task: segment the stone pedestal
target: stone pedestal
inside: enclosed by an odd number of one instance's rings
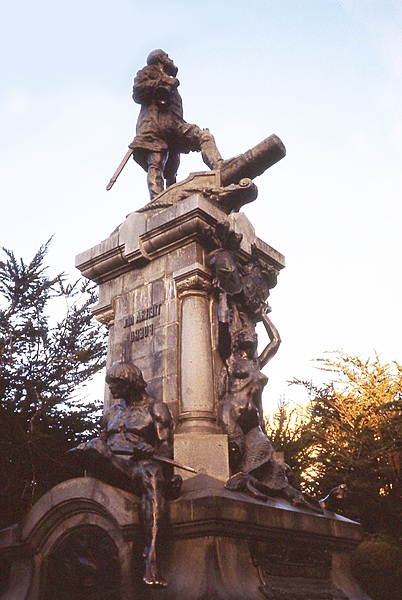
[[[211,199],[220,183],[217,171],[190,176],[184,185],[176,184],[143,212],[132,212],[108,239],[78,256],[76,263],[82,274],[99,284],[99,302],[94,315],[109,326],[108,366],[117,361],[132,361],[142,370],[150,396],[169,405],[175,421],[174,458],[198,470],[197,476],[180,470],[184,478],[181,497],[168,503],[168,512],[159,555],[168,585],[166,589],[156,590],[142,583],[144,543],[139,515],[139,498],[91,478],[68,480],[41,497],[22,524],[0,532],[0,556],[10,570],[3,600],[180,600],[369,600],[349,574],[349,551],[361,540],[361,526],[331,513],[318,514],[306,509],[292,507],[289,501],[280,498],[262,502],[241,493],[228,491],[223,485],[230,475],[227,438],[217,426],[218,383],[223,364],[218,347],[218,314],[219,294],[213,280],[208,256],[207,231],[223,222],[243,238],[236,248],[236,268],[258,263],[269,270],[274,280],[284,265],[284,256],[255,236],[254,229],[243,213],[228,214],[204,193],[193,191],[208,188]],[[262,283],[248,270],[247,290]],[[106,394],[105,409],[114,401]]]
[[[178,300],[178,316],[180,336],[178,341],[179,361],[178,367],[179,373],[180,406],[179,417],[182,432],[187,431],[210,430],[217,432],[215,412],[215,396],[213,374],[213,365],[210,310],[211,276],[202,264],[196,262],[173,273]]]
[[[213,289],[204,227],[226,222],[235,231],[243,236],[239,252],[240,258],[247,262],[254,246],[260,257],[278,273],[284,266],[284,257],[257,237],[251,224],[242,213],[226,214],[217,204],[200,193],[195,193],[170,206],[145,213],[131,213],[107,240],[77,256],[76,265],[83,275],[99,284],[99,303],[95,311],[96,317],[110,327],[108,366],[119,360],[133,361],[141,370],[148,385],[147,390],[150,395],[167,403],[171,409],[176,424],[175,459],[219,479],[226,479],[229,475],[228,454],[222,443],[222,434],[217,426],[217,380],[223,364],[218,352],[217,297]],[[213,173],[194,175],[195,181],[208,175],[209,180]],[[107,396],[105,402],[106,409],[113,401]],[[191,447],[191,461],[184,455]]]
[[[360,525],[331,513],[317,514],[291,507],[285,500],[272,499],[265,503],[225,490],[222,483],[203,474],[184,481],[182,497],[170,503],[169,518],[163,540],[162,563],[168,586],[165,590],[147,590],[141,579],[142,559],[141,527],[138,518],[138,498],[91,478],[73,479],[60,484],[41,498],[20,526],[0,532],[0,549],[3,559],[10,564],[8,586],[1,600],[172,600],[348,600],[369,600],[350,575],[349,552],[361,538]]]
[[[174,439],[174,455],[176,460],[181,463],[191,465],[199,473],[207,474],[225,483],[230,476],[229,468],[228,447],[227,437],[225,434],[197,433],[177,433]],[[184,480],[192,477],[192,473],[178,469],[175,472],[181,475]]]

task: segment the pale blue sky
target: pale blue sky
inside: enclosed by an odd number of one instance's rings
[[[146,203],[147,195],[144,172],[131,161],[110,193],[104,189],[133,136],[138,109],[131,99],[132,78],[152,49],[160,47],[169,52],[178,66],[186,120],[211,129],[225,158],[240,153],[275,132],[287,146],[288,156],[256,181],[260,197],[245,209],[259,236],[286,256],[287,265],[271,295],[272,317],[283,338],[282,348],[266,369],[270,382],[264,398],[268,409],[282,393],[294,397],[284,382],[292,377],[315,378],[310,361],[327,350],[343,348],[351,354],[372,354],[374,349],[386,359],[402,362],[400,302],[402,151],[402,3],[386,1],[278,0],[179,1],[93,0],[48,1],[0,0],[0,173],[2,208],[0,244],[27,258],[54,233],[49,259],[52,269],[74,273],[74,255],[105,239],[126,214]],[[180,175],[203,168],[199,155],[183,159]]]

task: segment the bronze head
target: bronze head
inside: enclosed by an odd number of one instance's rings
[[[126,400],[133,398],[143,391],[147,385],[143,377],[140,369],[132,363],[117,361],[107,370],[106,377],[106,381],[114,398],[122,398]]]
[[[147,65],[161,65],[166,74],[173,77],[177,76],[178,69],[175,65],[173,61],[168,55],[167,53],[160,49],[156,49],[149,54],[147,58]]]

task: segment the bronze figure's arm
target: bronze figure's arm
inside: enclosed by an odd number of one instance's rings
[[[157,437],[155,450],[158,454],[169,458],[173,458],[173,420],[169,408],[164,402],[154,401],[151,408],[151,412],[155,423],[156,435]]]
[[[266,314],[262,309],[261,314],[261,319],[263,323],[270,340],[269,344],[265,348],[259,357],[260,369],[262,369],[273,357],[277,352],[281,343],[281,339],[278,331]]]
[[[148,105],[152,102],[154,93],[157,88],[161,86],[171,87],[171,88],[176,89],[179,85],[179,80],[175,77],[169,76],[162,70],[154,65],[151,65],[144,68],[138,72],[134,80],[133,91],[133,99],[137,104]]]

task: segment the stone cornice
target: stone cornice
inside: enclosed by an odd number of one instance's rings
[[[179,295],[181,295],[187,292],[208,292],[212,289],[211,276],[209,272],[199,263],[195,263],[189,267],[186,267],[173,273],[173,278],[176,284],[176,288]]]
[[[247,260],[251,253],[251,244],[255,245],[261,258],[278,271],[285,266],[284,256],[255,236],[254,230],[244,213],[236,213],[228,216],[212,201],[197,193],[157,213],[130,213],[122,224],[104,241],[76,257],[76,266],[84,276],[99,284],[110,280],[123,273],[142,266],[147,262],[170,252],[195,240],[203,245],[204,236],[203,232],[205,225],[214,226],[217,222],[226,221],[239,233],[244,234],[240,249],[243,260]]]

